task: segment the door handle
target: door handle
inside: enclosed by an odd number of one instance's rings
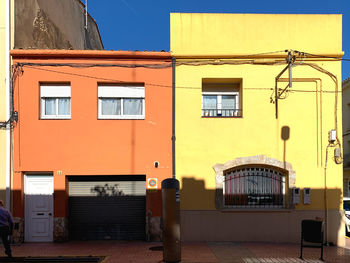
[[[37,215],[44,215],[44,213],[37,213]]]

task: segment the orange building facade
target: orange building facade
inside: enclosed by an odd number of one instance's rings
[[[16,241],[40,242],[73,239],[87,240],[92,239],[122,239],[161,240],[160,224],[161,206],[160,184],[163,179],[171,177],[172,173],[171,137],[172,129],[172,71],[170,54],[166,52],[83,51],[64,50],[14,50],[11,52],[14,68],[13,88],[14,100],[14,110],[18,112],[18,119],[13,128],[13,143],[12,210],[16,223],[14,237]]]

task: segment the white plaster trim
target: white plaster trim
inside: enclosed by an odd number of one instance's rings
[[[216,164],[212,167],[216,173],[216,189],[223,189],[224,175],[224,171],[230,169],[244,165],[266,165],[279,168],[287,172],[289,188],[295,187],[296,176],[295,172],[292,168],[291,164],[287,162],[283,162],[273,158],[268,157],[265,155],[255,155],[257,156],[241,157],[231,160],[230,160],[223,164]]]

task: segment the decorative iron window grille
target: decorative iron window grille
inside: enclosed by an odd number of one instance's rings
[[[248,167],[246,168],[240,168],[228,171],[224,174],[225,176],[223,191],[224,191],[224,207],[241,208],[283,208],[285,203],[285,175],[279,171],[270,168],[260,167]]]

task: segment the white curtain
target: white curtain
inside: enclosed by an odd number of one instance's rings
[[[215,95],[204,95],[203,98],[203,109],[217,109],[217,96]]]
[[[45,115],[56,115],[56,98],[45,98]]]
[[[223,95],[222,98],[222,109],[233,109],[237,108],[235,106],[235,96],[227,95]]]
[[[111,99],[101,98],[101,111],[102,115],[121,115],[121,100],[119,99]]]
[[[236,107],[236,96],[228,95],[222,95],[222,116],[233,116],[233,109],[237,108]]]
[[[70,98],[59,98],[58,101],[58,115],[70,115]]]
[[[142,115],[142,99],[126,98],[124,98],[123,101],[123,111],[124,115]]]
[[[203,95],[203,111],[202,115],[205,116],[216,116],[217,114],[217,95]]]

